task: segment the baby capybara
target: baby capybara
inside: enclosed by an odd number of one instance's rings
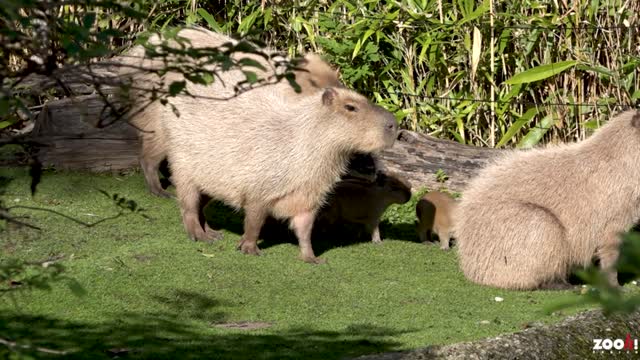
[[[566,286],[566,277],[574,266],[584,267],[590,265],[595,254],[612,285],[618,285],[617,274],[614,266],[619,254],[620,233],[629,230],[640,217],[640,112],[634,110],[624,112],[614,117],[588,139],[577,143],[551,146],[545,148],[509,152],[482,170],[468,185],[456,210],[454,225],[460,263],[466,277],[479,284],[511,289],[560,288]]]
[[[441,249],[448,250],[450,246],[450,241],[452,234],[452,225],[453,213],[455,206],[455,201],[450,195],[437,191],[431,191],[422,197],[418,202],[416,206],[416,213],[418,221],[417,226],[417,230],[420,240],[424,243],[430,240],[432,232],[438,236],[441,245]]]
[[[409,201],[411,197],[411,187],[409,183],[397,174],[387,174],[380,172],[374,182],[354,178],[343,180],[336,185],[332,193],[327,199],[327,203],[320,211],[319,217],[322,224],[331,227],[336,223],[347,222],[364,225],[371,236],[372,243],[382,243],[379,228],[380,217],[391,204],[403,204]]]

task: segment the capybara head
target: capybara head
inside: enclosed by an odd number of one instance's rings
[[[382,187],[385,191],[386,196],[394,203],[398,204],[402,204],[406,203],[410,200],[411,196],[411,187],[410,183],[403,178],[397,174],[393,173],[386,173],[380,172],[376,181],[378,186]]]
[[[340,130],[340,135],[349,145],[348,151],[375,152],[392,146],[397,136],[397,123],[394,115],[380,106],[371,103],[368,99],[354,91],[345,88],[329,87],[324,90],[322,97],[322,104],[330,109],[334,116],[330,117],[333,121],[339,121],[339,124],[334,124],[332,128]]]

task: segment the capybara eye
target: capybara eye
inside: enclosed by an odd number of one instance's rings
[[[352,112],[356,112],[357,110],[358,109],[354,106],[349,104],[347,104],[343,107],[348,111]]]

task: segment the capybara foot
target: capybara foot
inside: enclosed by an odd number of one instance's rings
[[[238,245],[238,248],[243,254],[254,255],[258,256],[262,254],[257,245],[255,242],[248,242],[243,240],[242,239]]]
[[[313,256],[301,256],[300,259],[307,263],[319,265],[328,263],[327,262],[327,260]]]
[[[224,235],[222,231],[212,229],[208,224],[205,224],[205,234],[207,239],[211,242],[221,240],[223,239]]]
[[[223,238],[223,236],[222,232],[218,231],[209,228],[205,231],[199,231],[195,234],[190,234],[190,238],[195,241],[199,241],[207,243],[210,243]]]
[[[150,191],[152,195],[163,198],[175,198],[175,195],[163,189],[161,189],[151,188]]]
[[[219,240],[223,238],[222,231],[214,230],[207,225],[205,225],[204,230],[199,227],[194,231],[189,231],[189,238],[194,241],[200,241],[208,243],[213,242]]]
[[[561,281],[559,280],[540,285],[539,289],[544,290],[569,290],[574,288],[575,286],[565,281]]]

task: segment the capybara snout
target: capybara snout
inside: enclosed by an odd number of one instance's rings
[[[341,138],[349,139],[350,147],[349,151],[358,151],[366,153],[377,152],[392,146],[397,136],[397,123],[395,117],[392,113],[378,105],[374,104],[363,96],[346,88],[334,87],[326,87],[322,95],[322,104],[330,108],[333,113],[337,115],[333,120],[326,119],[325,128],[337,127],[341,128]],[[329,124],[328,121],[337,121],[340,123]]]

